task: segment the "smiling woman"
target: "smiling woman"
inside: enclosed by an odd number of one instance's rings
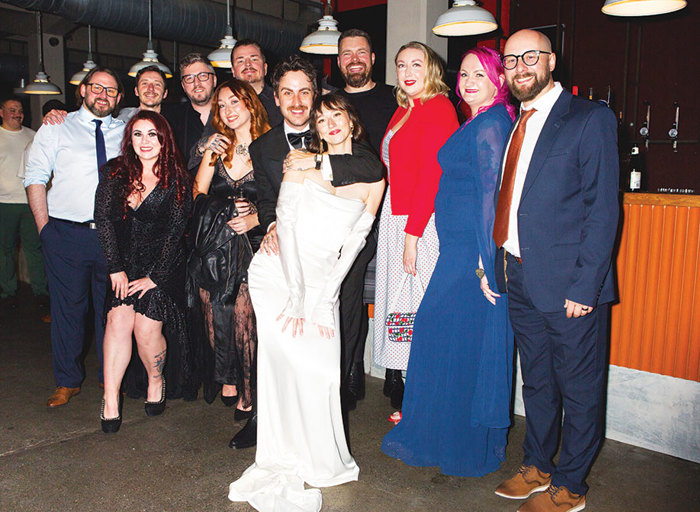
[[[205,149],[194,183],[195,208],[191,229],[194,247],[189,262],[189,277],[197,293],[190,302],[198,304],[197,313],[202,315],[204,327],[195,340],[200,378],[203,383],[205,400],[211,404],[221,388],[221,400],[228,406],[237,406],[233,417],[238,420],[250,417],[253,397],[254,362],[257,340],[247,281],[247,269],[253,254],[258,248],[263,234],[255,206],[257,195],[253,169],[248,149],[250,143],[269,129],[266,112],[252,87],[242,80],[232,79],[220,85],[213,94],[211,118],[215,133],[198,144]],[[214,237],[219,242],[210,244]]]
[[[126,127],[120,156],[103,166],[95,200],[95,220],[101,245],[105,255],[111,285],[107,300],[106,326],[104,340],[104,394],[101,412],[102,429],[106,433],[118,432],[121,424],[120,387],[132,355],[132,334],[135,334],[140,362],[134,357],[126,379],[127,393],[131,396],[146,396],[145,413],[150,416],[161,414],[165,407],[167,376],[169,398],[181,397],[186,377],[186,331],[184,319],[184,247],[182,239],[191,203],[189,177],[185,171],[168,124],[161,115],[144,109],[135,115]],[[144,383],[143,366],[148,377]]]

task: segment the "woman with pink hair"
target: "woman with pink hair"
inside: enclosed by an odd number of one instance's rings
[[[440,246],[440,255],[415,319],[412,346],[407,370],[402,419],[383,439],[382,451],[413,466],[438,466],[443,473],[458,476],[481,476],[498,469],[504,459],[510,416],[510,397],[513,351],[513,339],[507,316],[506,297],[492,292],[488,284],[494,282],[495,244],[491,236],[495,214],[494,194],[498,181],[501,156],[514,118],[499,53],[487,48],[478,47],[470,50],[463,56],[457,82],[458,94],[469,108],[470,116],[439,150],[438,159],[442,172],[435,204],[435,220]]]

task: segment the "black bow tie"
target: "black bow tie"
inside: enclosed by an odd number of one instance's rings
[[[311,140],[311,135],[309,130],[298,133],[287,133],[288,140],[292,147],[296,149],[300,149],[305,146],[307,149],[310,144]]]

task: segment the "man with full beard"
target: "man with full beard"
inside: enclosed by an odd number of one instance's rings
[[[397,106],[391,86],[374,82],[372,78],[372,74],[375,56],[369,34],[359,29],[348,29],[341,34],[338,43],[339,48],[337,63],[345,83],[345,87],[337,92],[348,98],[355,108],[368,136],[368,141],[380,156],[381,144],[389,122]],[[342,351],[341,374],[341,390],[345,407],[351,410],[355,408],[357,400],[363,399],[365,394],[364,377],[364,351],[368,328],[368,315],[363,303],[364,277],[369,264],[373,270],[377,244],[376,228],[368,235],[365,246],[358,256],[346,277],[341,290],[340,306]],[[391,394],[392,386],[404,387],[400,370],[387,370],[385,393]],[[370,296],[374,290],[369,288]]]
[[[397,107],[396,99],[390,86],[374,82],[372,78],[373,67],[375,59],[370,36],[365,31],[358,29],[350,29],[343,32],[339,38],[337,63],[345,83],[345,87],[337,92],[348,98],[355,108],[362,123],[368,133],[368,140],[377,153],[381,154],[380,146],[389,122]]]
[[[535,492],[548,490],[521,505],[519,512],[571,512],[585,509],[586,480],[603,435],[607,334],[609,304],[616,298],[611,262],[618,221],[618,169],[616,119],[612,111],[600,105],[571,95],[551,78],[557,60],[547,36],[531,29],[513,33],[506,43],[503,60],[505,78],[513,95],[522,102],[520,114],[505,152],[499,187],[493,236],[499,251],[496,260],[496,278],[499,290],[508,293],[508,308],[520,357],[527,428],[523,446],[524,458],[518,473],[495,489],[498,495],[513,499],[525,499]],[[557,464],[552,463],[561,438],[561,449]]]
[[[88,298],[91,294],[94,312],[95,341],[99,362],[99,381],[103,383],[102,360],[102,345],[104,332],[103,313],[106,288],[107,266],[98,240],[93,217],[95,193],[99,177],[98,169],[108,160],[119,155],[125,125],[123,121],[113,118],[111,114],[122,98],[123,87],[116,73],[108,69],[97,67],[89,72],[78,87],[83,103],[78,111],[69,113],[61,125],[42,125],[36,134],[27,160],[24,185],[40,237],[50,293],[52,357],[56,389],[47,402],[47,406],[54,407],[66,404],[72,396],[78,394],[84,377],[81,356],[84,350],[86,315],[89,309]],[[53,185],[47,195],[46,186],[50,179]]]

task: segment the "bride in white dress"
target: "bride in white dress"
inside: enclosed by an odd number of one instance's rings
[[[279,256],[258,251],[249,267],[249,288],[256,316],[258,333],[258,419],[256,461],[229,487],[229,500],[247,501],[260,512],[319,512],[322,502],[320,489],[305,489],[305,483],[313,487],[328,487],[356,480],[360,471],[346,444],[340,404],[340,375],[339,292],[342,281],[362,247],[374,221],[384,190],[384,180],[333,188],[326,168],[285,172],[276,207]],[[326,147],[329,154],[351,154],[353,138],[362,138],[362,129],[351,105],[342,96],[330,94],[316,100],[311,114],[311,128],[317,145]],[[308,155],[295,154],[302,161],[309,161]]]

